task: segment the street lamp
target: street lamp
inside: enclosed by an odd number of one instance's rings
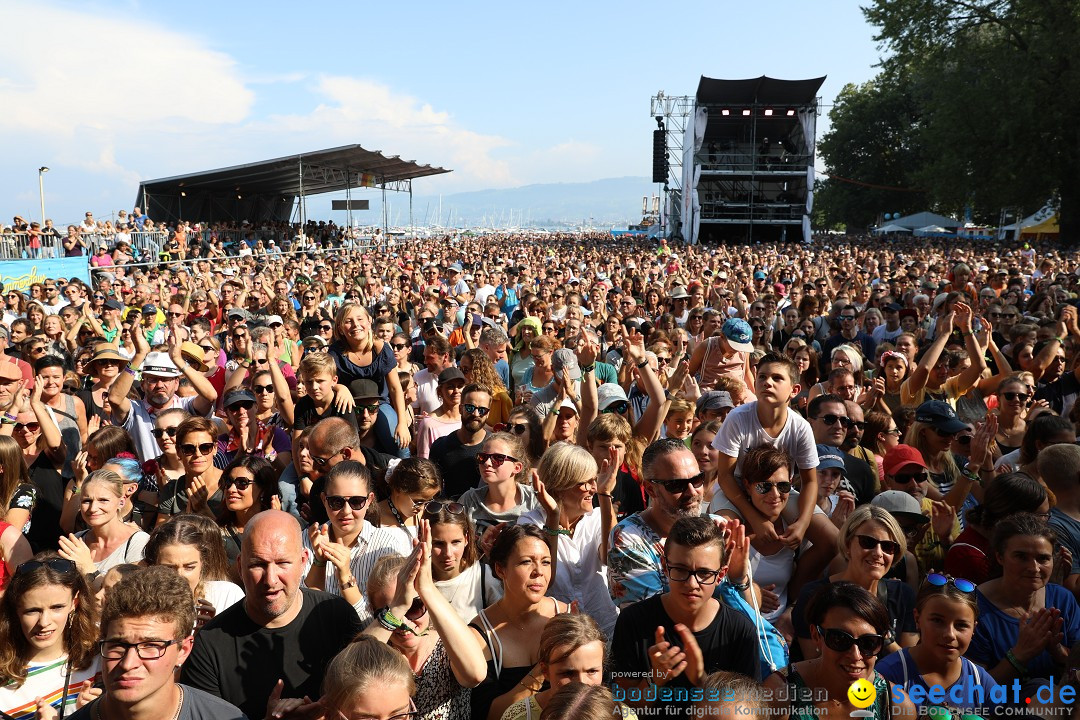
[[[45,225],[44,192],[43,194],[43,175],[49,171],[49,169],[46,165],[39,168],[39,194],[41,218],[41,223],[43,229]]]

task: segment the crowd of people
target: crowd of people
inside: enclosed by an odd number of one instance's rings
[[[120,242],[99,249],[90,284],[67,276],[4,289],[0,351],[0,711],[13,718],[407,718],[500,720],[766,712],[792,718],[913,715],[935,709],[965,714],[1069,712],[1080,665],[1080,323],[1080,260],[1060,247],[1004,244],[874,243],[830,236],[806,244],[693,246],[603,234],[465,235],[352,248],[327,225],[278,230],[305,238],[302,252],[246,242],[238,253],[178,244],[156,263],[117,262]],[[878,690],[868,710],[847,693],[858,679]],[[1036,708],[1023,702],[1042,687],[1053,697]],[[1023,688],[1020,695],[989,699],[998,686]]]

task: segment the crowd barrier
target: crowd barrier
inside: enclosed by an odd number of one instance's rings
[[[35,237],[27,233],[19,233],[6,232],[0,234],[0,260],[64,258],[66,253],[63,243],[67,236],[39,235]],[[167,237],[165,232],[156,231],[152,232],[128,232],[128,242],[138,255],[156,257],[163,247]],[[89,256],[95,253],[99,245],[104,244],[111,250],[117,242],[117,234],[81,234],[83,256]]]

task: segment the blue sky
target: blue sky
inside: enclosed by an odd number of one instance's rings
[[[529,184],[651,174],[650,96],[663,89],[668,95],[694,94],[699,76],[801,78],[828,75],[821,97],[829,104],[844,84],[872,78],[879,53],[856,2],[846,0],[653,3],[410,3],[72,2],[4,0],[4,25],[26,30],[9,35],[0,50],[0,126],[5,161],[0,168],[1,217],[39,217],[37,167],[46,164],[46,215],[63,224],[91,210],[100,218],[132,205],[139,181],[351,143],[455,170],[447,176],[416,181],[413,193],[426,195]],[[309,201],[309,216],[326,216],[330,197]]]

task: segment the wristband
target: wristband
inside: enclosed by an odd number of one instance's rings
[[[1010,648],[1006,653],[1005,657],[1012,666],[1022,677],[1027,677],[1028,673],[1028,669],[1026,665],[1020,662],[1016,657]]]
[[[1053,339],[1057,341],[1060,344],[1064,346],[1065,342],[1063,337],[1055,336]]]
[[[136,370],[129,366],[124,368],[124,372],[128,373],[130,375],[134,378],[138,379],[138,374]]]
[[[562,535],[571,536],[573,531],[568,530],[564,530],[560,528],[550,528],[545,525],[541,526],[543,531],[547,534],[553,536],[557,536]]]
[[[375,615],[375,620],[385,629],[391,632],[395,631],[402,626],[402,622],[399,620],[391,613],[389,607],[379,610]]]
[[[595,495],[601,497],[605,497],[610,499],[613,497],[611,493],[608,493],[596,492]]]
[[[340,589],[342,592],[349,589],[357,587],[357,582],[355,577],[350,577],[348,581],[345,582],[340,585]]]
[[[737,582],[729,577],[725,579],[736,591],[743,592],[749,589],[750,585],[750,580],[746,576],[742,582]]]
[[[644,369],[648,364],[648,358],[644,358],[641,362],[636,364],[637,369]]]
[[[325,560],[320,560],[316,558],[313,561],[313,565],[317,567],[326,567],[327,563]]]
[[[582,374],[593,372],[595,368],[595,364],[589,364],[591,365],[583,366],[581,369]]]

